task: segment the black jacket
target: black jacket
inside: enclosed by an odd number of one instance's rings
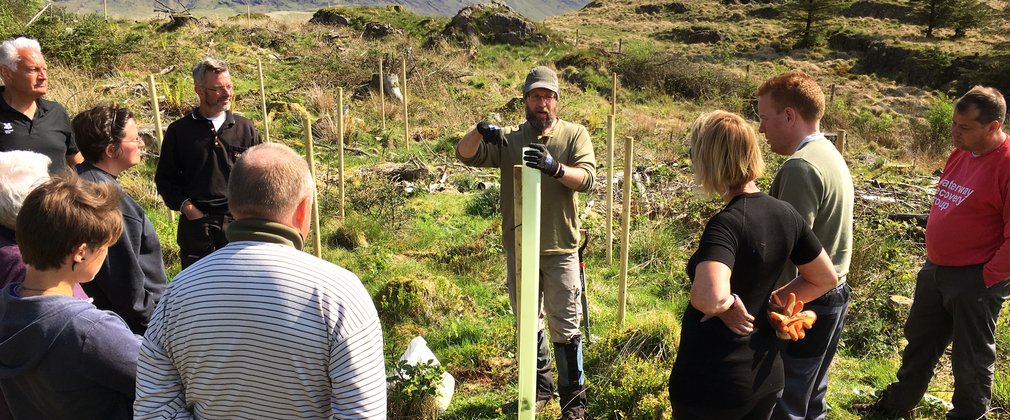
[[[117,242],[110,247],[104,264],[91,282],[81,284],[98,308],[115,312],[124,319],[135,334],[143,334],[147,328],[149,320],[167,284],[167,280],[160,243],[154,227],[141,206],[120,188],[121,198],[120,208],[123,214],[123,231]],[[93,182],[108,182],[118,184],[115,177],[88,163],[79,164],[77,168],[80,178]]]
[[[251,147],[261,143],[258,132],[251,121],[227,111],[225,121],[218,132],[214,131],[212,122],[200,114],[198,108],[191,113],[169,125],[163,143],[155,177],[158,192],[170,209],[178,211],[185,200],[189,199],[197,208],[206,213],[223,214],[228,213],[227,196],[227,182],[237,157]]]

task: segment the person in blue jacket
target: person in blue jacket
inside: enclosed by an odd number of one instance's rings
[[[0,290],[0,386],[15,419],[131,419],[140,338],[132,333],[122,318],[112,312],[100,310],[90,303],[72,296],[74,285],[91,281],[102,266],[109,248],[120,236],[122,228],[118,189],[112,184],[84,182],[75,176],[55,176],[34,190],[25,200],[16,222],[17,243],[27,268],[22,281],[14,282]]]
[[[122,172],[140,163],[145,144],[139,136],[137,123],[128,109],[109,106],[98,106],[76,115],[72,122],[73,132],[86,162],[77,166],[77,171],[82,179],[94,182],[107,182],[115,185],[121,194],[120,209],[123,215],[123,231],[116,243],[111,246],[105,262],[93,281],[83,285],[85,291],[94,299],[94,303],[98,308],[113,311],[123,318],[134,333],[143,335],[147,328],[149,320],[167,284],[167,279],[160,242],[154,227],[141,206],[122,189],[117,180]]]

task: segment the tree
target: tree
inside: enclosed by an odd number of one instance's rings
[[[953,13],[951,17],[951,23],[954,30],[953,38],[960,38],[966,35],[967,30],[982,28],[996,21],[999,17],[999,12],[994,8],[985,2],[980,0],[959,0],[960,5]]]
[[[840,11],[851,4],[853,0],[790,0],[784,6],[785,18],[793,23],[796,27],[793,31],[799,38],[796,47],[803,48],[815,46],[823,42],[823,37],[828,21],[838,15]]]
[[[916,22],[924,26],[924,35],[931,39],[936,29],[948,28],[954,30],[954,38],[961,38],[970,30],[984,27],[999,17],[999,12],[982,0],[912,0],[911,4],[913,8],[913,17]]]
[[[918,23],[925,26],[924,35],[928,38],[932,38],[934,30],[940,28],[947,27],[951,25],[953,11],[957,8],[961,0],[912,0],[911,4],[913,8],[913,18]]]

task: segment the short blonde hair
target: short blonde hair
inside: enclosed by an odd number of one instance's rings
[[[689,140],[691,158],[696,180],[705,190],[720,194],[739,187],[763,175],[764,166],[757,138],[752,127],[739,115],[719,110],[700,116],[692,125]]]

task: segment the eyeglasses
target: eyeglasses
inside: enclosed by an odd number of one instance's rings
[[[527,97],[534,102],[552,102],[558,99],[554,94],[542,95],[538,95],[534,94]]]
[[[222,91],[231,92],[235,91],[233,85],[224,85],[226,86],[209,87],[205,86],[204,89],[210,91],[217,93],[221,92]]]

